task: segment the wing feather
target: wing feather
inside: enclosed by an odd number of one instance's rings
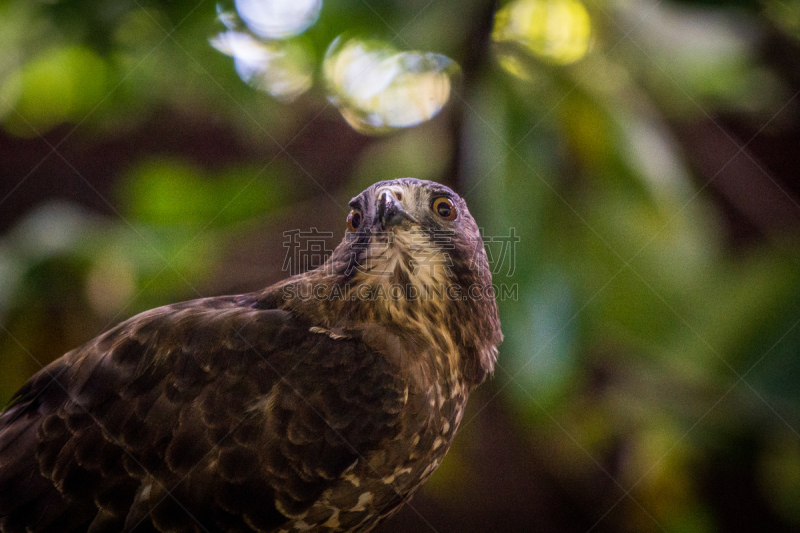
[[[43,369],[20,390],[9,409],[0,416],[0,531],[126,531],[130,530],[179,531],[272,531],[310,507],[330,484],[357,458],[397,435],[396,419],[403,402],[404,386],[388,360],[378,357],[357,339],[336,339],[309,332],[310,323],[283,310],[255,308],[245,296],[198,300],[161,308],[136,316]]]

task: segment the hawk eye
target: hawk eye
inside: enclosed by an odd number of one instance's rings
[[[347,218],[347,227],[348,231],[354,232],[358,229],[362,222],[362,214],[360,210],[356,209],[352,209]]]
[[[441,217],[449,221],[455,220],[457,216],[457,210],[453,203],[449,198],[443,197],[439,197],[434,200],[432,204],[432,209]]]

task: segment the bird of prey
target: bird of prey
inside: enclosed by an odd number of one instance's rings
[[[369,531],[403,505],[439,465],[461,421],[469,393],[492,372],[502,338],[489,267],[479,230],[463,199],[446,186],[405,177],[375,184],[351,200],[345,237],[322,266],[251,294],[205,298],[153,309],[129,319],[43,368],[18,391],[0,419],[0,530],[4,532],[220,532]]]

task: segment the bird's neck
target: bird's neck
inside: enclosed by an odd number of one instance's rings
[[[425,366],[429,375],[436,376],[435,381],[444,384],[466,381],[469,388],[480,383],[491,370],[483,362],[489,357],[493,363],[497,351],[492,338],[483,338],[482,324],[474,323],[483,311],[477,308],[474,300],[449,292],[446,284],[431,284],[426,293],[425,283],[415,283],[414,278],[407,279],[405,284],[398,284],[395,278],[361,274],[350,277],[323,267],[288,279],[269,289],[279,307],[290,310],[337,335],[358,335],[373,348],[385,353],[391,351],[390,340],[405,354],[417,354],[418,360],[411,363]],[[480,350],[494,350],[488,355]]]

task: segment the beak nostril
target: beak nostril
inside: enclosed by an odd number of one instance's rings
[[[403,197],[401,192],[393,190],[380,190],[376,203],[375,216],[376,221],[380,224],[383,229],[399,224],[405,219],[414,223],[418,223],[414,217],[405,211],[400,203]]]

